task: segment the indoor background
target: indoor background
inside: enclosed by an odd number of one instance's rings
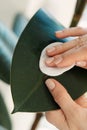
[[[73,15],[74,15],[75,7],[77,0],[6,0],[0,0],[0,21],[6,25],[7,27],[13,31],[14,23],[15,20],[18,15],[19,14],[27,19],[27,20],[26,24],[32,17],[39,8],[43,8],[49,12],[51,14],[60,22],[66,27],[69,27],[71,23]],[[22,113],[10,114],[12,111],[13,107],[13,103],[11,95],[10,87],[11,86],[2,81],[0,81],[0,91],[2,94],[8,109],[10,116],[12,120],[12,130],[31,130],[31,127],[36,115],[35,113]],[[46,121],[45,116],[43,116],[40,121],[36,130],[57,130],[57,129]],[[81,18],[78,24],[78,26],[87,27],[87,5],[86,5]]]

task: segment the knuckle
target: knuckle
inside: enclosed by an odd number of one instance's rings
[[[54,58],[56,60],[63,59],[65,57],[61,54],[57,55],[55,55]]]
[[[68,29],[65,29],[62,31],[63,35],[68,36],[69,36],[71,32],[71,28],[66,28]]]
[[[84,37],[80,36],[76,39],[75,40],[76,44],[77,42],[76,48],[78,48],[82,46],[84,46],[85,43],[83,38]]]
[[[63,44],[59,44],[58,46],[55,46],[56,50],[64,49],[63,48]]]
[[[69,29],[65,29],[61,31],[64,33],[65,34],[68,30]]]
[[[81,35],[80,37],[79,35],[78,40],[79,46],[82,46],[84,42],[84,41]]]

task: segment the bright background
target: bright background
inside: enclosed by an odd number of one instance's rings
[[[74,11],[76,2],[76,0],[6,0],[0,0],[0,19],[7,27],[11,29],[14,21],[15,16],[19,13],[19,12],[23,14],[29,19],[30,19],[39,8],[43,7],[47,10],[58,20],[66,27],[69,27]],[[35,117],[35,114],[33,113],[18,113],[11,115],[11,116],[13,128],[12,130],[30,130],[30,128],[32,124]],[[0,90],[3,95],[4,98],[10,114],[13,108],[13,103],[11,95],[10,86],[1,81],[0,82]],[[45,116],[41,119],[41,120],[38,126],[37,130],[58,130],[46,121]],[[81,20],[79,23],[80,26],[87,27],[87,5],[86,7]]]

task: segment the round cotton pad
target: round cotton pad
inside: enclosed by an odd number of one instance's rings
[[[41,54],[39,63],[39,67],[42,73],[43,73],[49,76],[56,76],[60,75],[65,72],[69,70],[74,67],[74,65],[67,67],[62,68],[54,67],[48,67],[45,63],[45,61],[48,57],[46,53],[47,48],[52,48],[50,47],[56,46],[60,44],[64,44],[60,42],[56,42],[54,43],[53,43],[49,45],[44,48]]]

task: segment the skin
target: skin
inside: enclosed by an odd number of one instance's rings
[[[65,38],[70,36],[75,37],[75,39],[71,41],[67,42],[64,44],[58,45],[60,46],[55,46],[52,48],[48,48],[46,51],[46,52],[49,57],[50,58],[46,59],[46,62],[45,60],[47,66],[52,67],[66,67],[71,65],[74,64],[77,66],[87,69],[87,31],[86,27],[85,29],[80,27],[76,27],[74,28],[66,29],[62,31],[56,32],[56,37],[61,38]]]
[[[70,96],[66,90],[60,83],[53,79],[47,79],[49,80],[45,80],[47,81],[45,82],[56,103],[60,106],[61,109],[53,111],[46,112],[46,118],[49,122],[55,126],[60,130],[87,130],[87,93],[86,93],[74,101],[73,100]]]
[[[61,109],[53,111],[46,112],[46,117],[48,121],[59,129],[62,130],[87,130],[87,93],[84,94],[80,97],[74,101],[73,100],[70,96],[68,92],[66,90],[60,83],[53,79],[47,79],[45,83],[53,97],[55,102],[59,105]],[[57,46],[52,47],[54,48],[48,48],[46,51],[46,53],[49,57],[45,62],[47,66],[52,67],[64,67],[69,66],[73,64],[82,68],[87,69],[87,29],[86,29],[79,27],[75,27],[77,28],[72,28],[64,30],[60,32],[56,32],[56,37],[61,38],[65,38],[71,36],[76,37],[74,40],[67,42],[64,44]]]

